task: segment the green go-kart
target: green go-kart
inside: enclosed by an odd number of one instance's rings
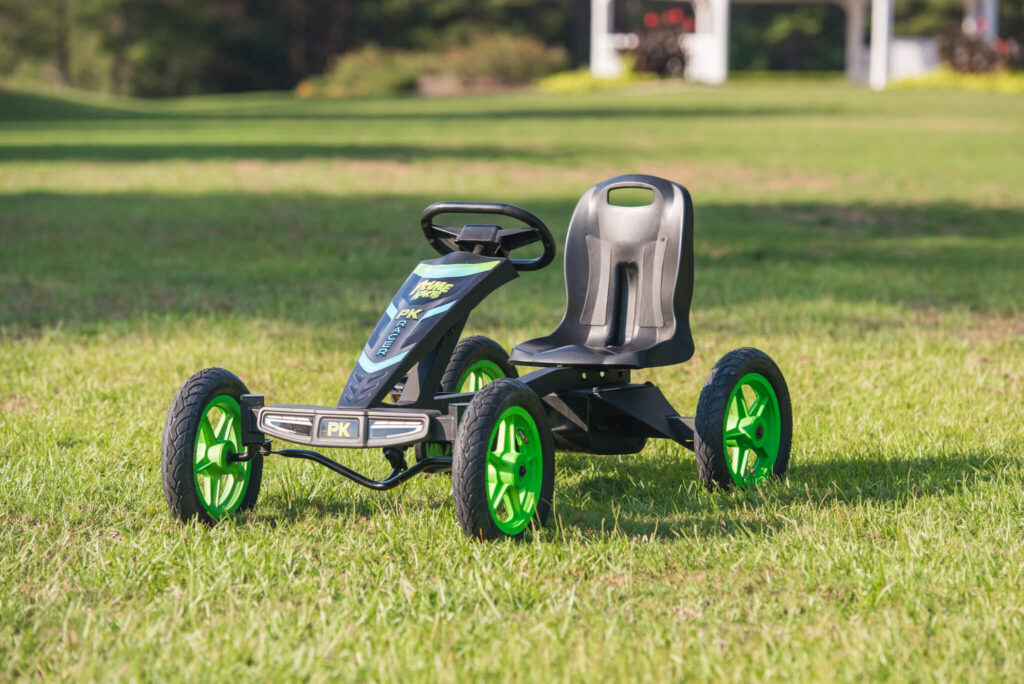
[[[700,395],[695,418],[681,417],[653,383],[630,383],[631,370],[686,362],[694,352],[688,316],[693,286],[693,209],[688,191],[679,184],[647,175],[623,175],[592,186],[579,200],[568,230],[565,255],[566,312],[554,333],[516,345],[509,356],[496,342],[479,335],[460,339],[471,311],[493,290],[526,272],[546,267],[555,257],[555,244],[546,225],[530,212],[508,204],[445,202],[429,205],[420,219],[424,236],[442,257],[420,263],[397,292],[363,349],[336,406],[269,404],[227,369],[211,368],[195,373],[177,392],[169,410],[162,443],[162,478],[167,501],[175,518],[211,523],[256,505],[264,461],[270,454],[312,460],[366,487],[385,491],[420,473],[450,470],[457,521],[465,533],[480,540],[519,536],[548,520],[554,496],[555,450],[605,454],[638,454],[649,438],[670,439],[695,452],[700,477],[708,488],[750,487],[787,471],[792,433],[790,400],[784,376],[769,356],[751,347],[730,351],[712,369]],[[392,469],[383,481],[367,477],[310,448],[274,449],[270,437],[313,448],[380,448]],[[615,205],[609,194],[627,188],[647,190],[650,203],[634,206]],[[481,214],[493,222],[452,227],[435,221],[444,214]],[[539,242],[543,252],[532,259],[512,258],[514,251]],[[498,217],[514,219],[513,228],[493,224]],[[539,368],[520,377],[515,366]],[[405,454],[413,446],[414,462],[410,466]]]

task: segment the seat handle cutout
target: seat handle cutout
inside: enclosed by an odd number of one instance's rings
[[[616,206],[629,207],[635,207],[648,206],[654,203],[654,189],[647,187],[627,187],[614,187],[608,190],[607,199],[608,204]]]

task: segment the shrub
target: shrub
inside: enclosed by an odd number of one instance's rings
[[[418,75],[427,65],[427,54],[383,49],[375,45],[368,46],[348,52],[337,58],[329,71],[322,76],[304,80],[295,88],[295,95],[302,97],[320,96],[325,97],[377,96],[396,94],[415,90]]]
[[[682,75],[685,69],[686,61],[686,55],[681,45],[682,31],[670,26],[665,26],[639,33],[637,46],[629,51],[635,59],[635,71],[651,72],[663,75]]]
[[[476,36],[467,45],[440,52],[391,50],[372,45],[348,52],[337,58],[327,74],[303,80],[294,90],[297,97],[341,97],[396,94],[427,89],[437,92],[447,92],[524,85],[565,67],[569,58],[561,47],[550,47],[530,37],[500,33]]]
[[[538,81],[537,85],[539,90],[546,93],[563,94],[583,93],[620,88],[629,86],[639,82],[656,79],[655,75],[648,72],[641,73],[634,70],[631,58],[625,57],[623,61],[624,66],[623,70],[618,76],[610,78],[601,78],[593,76],[589,69],[585,68],[553,74]]]
[[[483,85],[513,86],[527,84],[566,67],[568,60],[567,53],[560,47],[550,47],[533,38],[502,33],[476,36],[467,46],[448,49],[440,66],[440,73],[453,76],[468,87]]]
[[[937,38],[942,61],[956,72],[986,72],[1024,67],[1024,51],[1015,39],[1006,40],[1000,39],[992,43],[978,36],[970,36],[959,30],[942,34]]]
[[[956,72],[946,66],[927,75],[899,80],[893,84],[894,87],[909,89],[945,89],[1014,94],[1024,94],[1024,73],[1004,71],[998,71],[982,73],[972,73]]]

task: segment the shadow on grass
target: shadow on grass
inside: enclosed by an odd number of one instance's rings
[[[203,108],[179,108],[175,101],[136,101],[133,106],[76,100],[39,94],[0,90],[0,122],[32,122],[197,121],[212,120],[257,121],[261,120],[372,121],[391,120],[402,121],[457,120],[502,121],[507,120],[624,119],[758,117],[822,116],[842,112],[838,107],[829,105],[753,106],[737,103],[734,107],[699,103],[682,106],[650,106],[649,102],[611,106],[604,104],[596,106],[584,98],[566,102],[564,107],[534,106],[515,97],[501,98],[499,108],[480,98],[470,98],[471,108],[461,110],[458,99],[389,98],[385,100],[367,99],[304,101],[291,99],[281,93],[220,99],[223,105],[212,99],[202,102]]]
[[[310,495],[305,494],[290,498],[278,493],[261,498],[259,505],[249,514],[253,520],[278,525],[313,519],[334,518],[349,516],[369,520],[380,514],[380,510],[367,499],[331,496],[322,494]],[[353,483],[352,488],[359,487]]]
[[[0,162],[47,161],[136,162],[172,160],[208,161],[217,160],[260,160],[275,161],[316,159],[391,160],[401,162],[440,160],[486,161],[500,159],[504,161],[539,161],[550,160],[571,161],[574,152],[547,146],[544,150],[509,147],[465,145],[450,147],[428,145],[322,144],[311,145],[284,143],[277,145],[272,144],[144,145],[22,145],[0,146]]]
[[[559,504],[547,526],[578,530],[586,536],[618,534],[669,539],[681,536],[726,537],[768,537],[793,524],[776,515],[777,510],[800,506],[815,515],[836,507],[857,507],[865,505],[893,505],[903,508],[915,500],[953,496],[999,478],[1002,472],[1019,467],[1008,458],[959,453],[923,458],[837,457],[829,461],[794,466],[787,475],[787,484],[769,483],[754,491],[705,493],[691,456],[681,452],[682,460],[627,457],[610,464],[608,457],[563,453],[557,454],[560,481],[555,484]],[[393,502],[377,505],[374,498],[345,496],[347,487],[358,488],[348,482],[340,495],[336,492],[299,492],[290,497],[278,491],[264,496],[258,509],[235,521],[240,525],[249,520],[278,525],[319,519],[347,517],[366,521],[391,513],[386,509],[404,505]],[[550,542],[558,544],[558,534],[549,535]]]
[[[787,476],[788,484],[769,483],[754,491],[702,494],[702,485],[679,487],[698,480],[696,468],[688,453],[682,463],[653,459],[621,462],[612,467],[599,465],[595,473],[590,460],[603,457],[559,453],[560,467],[588,469],[579,481],[559,488],[558,516],[561,524],[590,534],[614,530],[629,536],[651,536],[669,538],[682,535],[731,536],[735,535],[768,536],[789,525],[772,514],[773,509],[798,506],[817,511],[838,506],[874,504],[904,506],[917,499],[949,497],[998,478],[1003,471],[1019,468],[1011,459],[966,453],[920,458],[855,458],[837,457],[827,462],[793,465]],[[754,515],[755,508],[767,510],[766,515]]]
[[[0,209],[0,326],[24,335],[54,324],[95,328],[143,316],[230,317],[289,320],[325,331],[372,327],[396,289],[418,261],[436,256],[422,238],[417,219],[424,206],[440,198],[519,202],[548,222],[560,246],[576,198],[442,197],[409,194],[346,196],[222,193],[190,196],[147,193],[82,194],[26,193],[4,196]],[[1024,211],[948,204],[910,207],[891,205],[766,204],[762,205],[704,205],[697,208],[694,311],[709,306],[743,308],[763,300],[775,307],[821,300],[897,304],[912,308],[957,306],[984,311],[1019,312],[1019,265],[1024,262],[1024,246],[1017,227],[1024,224]],[[556,266],[523,276],[473,315],[476,322],[513,327],[555,326],[565,305],[561,268]],[[754,282],[770,282],[770,287],[748,287]]]

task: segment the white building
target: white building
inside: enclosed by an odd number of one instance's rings
[[[682,46],[687,54],[686,77],[691,80],[711,84],[725,83],[728,73],[729,8],[731,2],[758,3],[784,2],[788,3],[834,2],[844,8],[846,14],[845,65],[847,77],[854,82],[867,81],[874,90],[882,90],[890,78],[922,73],[938,65],[938,55],[934,41],[910,38],[893,38],[893,0],[692,0],[695,17],[694,32],[682,35]],[[593,74],[600,77],[615,76],[622,70],[618,49],[631,43],[631,36],[613,33],[614,0],[591,0],[591,22],[590,67]],[[998,28],[998,0],[965,0],[964,30],[994,41]],[[867,47],[862,43],[869,2],[871,11],[870,39]]]

